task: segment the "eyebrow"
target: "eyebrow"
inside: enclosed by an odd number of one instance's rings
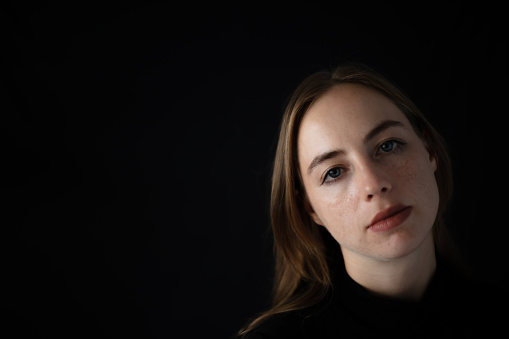
[[[371,140],[379,134],[385,130],[391,127],[405,127],[405,125],[399,121],[393,120],[384,120],[376,126],[365,136],[363,142],[367,142]]]
[[[374,138],[379,134],[385,130],[391,127],[404,127],[405,125],[399,121],[393,120],[384,120],[378,124],[368,133],[366,135],[363,139],[364,143],[368,142]],[[316,156],[310,164],[307,171],[308,175],[312,172],[313,169],[323,162],[329,159],[345,154],[345,151],[337,149],[339,150],[335,150],[322,153]]]

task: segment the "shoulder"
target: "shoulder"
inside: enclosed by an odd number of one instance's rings
[[[481,280],[472,276],[468,277],[455,273],[449,275],[447,287],[443,292],[443,298],[446,303],[441,303],[441,312],[444,316],[448,316],[453,318],[452,322],[456,321],[460,322],[457,326],[467,329],[476,329],[485,333],[492,333],[495,335],[501,330],[506,318],[505,308],[509,300],[507,290],[493,283]]]
[[[271,316],[254,329],[242,337],[242,339],[257,339],[282,338],[280,339],[289,338],[305,338],[302,334],[301,328],[305,317],[303,316],[301,312],[295,311],[291,312],[288,312]]]
[[[503,301],[507,302],[508,295],[507,290],[498,285],[488,281],[479,279],[471,274],[467,275],[463,274],[456,270],[450,268],[447,275],[447,291],[454,297],[463,304],[494,306]]]
[[[475,307],[476,311],[479,315],[483,315],[490,316],[490,319],[495,319],[503,314],[500,310],[505,310],[506,306],[509,301],[509,295],[506,289],[498,285],[491,282],[483,281],[476,279],[471,279],[469,286],[471,289],[466,290],[464,294],[467,300],[469,300],[472,307]],[[502,316],[498,320],[502,321]]]
[[[330,338],[336,338],[337,334],[335,331],[335,327],[331,326],[335,322],[331,320],[333,316],[331,312],[330,308],[327,304],[325,307],[318,308],[314,307],[310,309],[297,310],[274,315],[265,320],[257,327],[242,337],[244,339],[287,339]]]

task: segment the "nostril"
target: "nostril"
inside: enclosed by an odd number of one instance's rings
[[[380,194],[385,194],[384,195],[391,191],[391,185],[386,183],[383,183],[379,185],[370,186],[366,186],[366,192],[365,199],[370,200],[374,199],[375,197],[376,196]]]

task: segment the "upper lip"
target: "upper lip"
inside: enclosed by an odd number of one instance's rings
[[[389,207],[377,213],[372,220],[368,227],[369,227],[375,224],[380,221],[385,219],[407,208],[408,206],[401,204],[397,204]]]

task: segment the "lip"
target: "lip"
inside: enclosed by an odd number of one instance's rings
[[[398,226],[404,222],[410,215],[412,211],[412,207],[400,204],[394,205],[376,214],[371,223],[367,228],[371,231],[378,232],[383,232],[388,231]]]

